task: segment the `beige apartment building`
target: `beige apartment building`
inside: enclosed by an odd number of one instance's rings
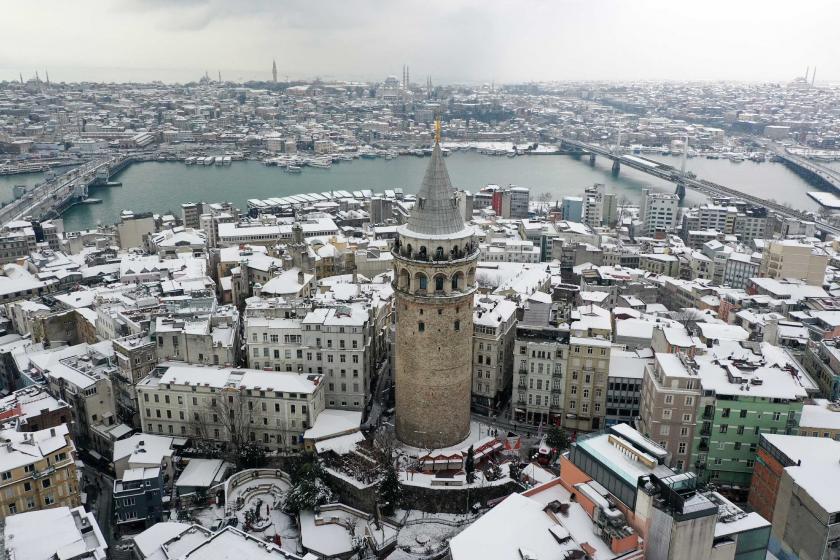
[[[678,470],[686,469],[690,459],[696,421],[696,416],[701,390],[700,381],[685,364],[683,360],[691,360],[682,354],[661,353],[656,352],[654,364],[647,366],[643,382],[639,429],[642,434],[657,442],[669,452],[669,466]]]
[[[586,338],[572,336],[569,340],[569,344],[565,390],[565,416],[563,420],[563,426],[570,430],[585,431],[596,431],[604,428],[606,413],[606,399],[612,343],[608,340],[597,338]]]
[[[3,430],[0,434],[0,441],[4,442],[0,447],[0,519],[19,513],[63,506],[72,508],[80,505],[80,496],[74,455],[75,447],[65,423],[56,427],[33,432],[19,432],[12,430]],[[46,539],[49,534],[49,528],[44,528]]]
[[[809,285],[822,286],[825,280],[825,270],[829,260],[829,256],[823,249],[794,240],[776,240],[769,242],[764,251],[759,269],[759,276],[780,279],[789,278],[803,280]]]

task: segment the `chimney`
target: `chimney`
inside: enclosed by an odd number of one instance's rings
[[[304,272],[301,270],[299,270],[298,275],[298,283],[302,285],[303,283],[304,285]]]
[[[55,438],[56,434],[55,428],[50,428],[50,436]]]

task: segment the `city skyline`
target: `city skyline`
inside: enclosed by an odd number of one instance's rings
[[[831,28],[840,7],[822,0],[787,6],[777,2],[703,2],[674,3],[657,0],[629,3],[612,0],[590,3],[577,1],[518,3],[515,9],[506,3],[473,1],[384,4],[367,1],[344,3],[271,2],[252,0],[235,4],[213,0],[191,0],[174,4],[157,0],[86,1],[67,4],[45,0],[4,8],[0,31],[0,80],[28,79],[48,71],[53,81],[142,81],[186,82],[198,80],[205,73],[230,81],[271,80],[271,63],[277,59],[279,80],[334,79],[368,81],[399,73],[403,63],[411,66],[416,83],[431,74],[437,83],[458,83],[589,80],[787,81],[816,66],[818,83],[840,80],[832,62],[840,53]]]

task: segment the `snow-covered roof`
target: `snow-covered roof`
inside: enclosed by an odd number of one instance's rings
[[[312,427],[307,430],[304,434],[304,439],[317,441],[353,432],[359,430],[363,414],[359,411],[340,410],[327,408],[319,413]]]
[[[802,409],[800,419],[800,434],[804,428],[835,430],[840,430],[840,408],[835,407],[828,399],[814,399],[813,404],[805,404]]]
[[[5,518],[4,539],[9,558],[16,560],[46,560],[81,557],[86,554],[96,560],[105,560],[107,544],[92,513],[85,512],[83,506],[71,509],[65,506],[10,515]]]
[[[314,394],[320,380],[320,375],[302,375],[292,372],[262,371],[263,370],[209,367],[173,362],[159,364],[167,369],[160,377],[150,376],[141,381],[137,386],[156,386],[160,384],[179,385],[210,386],[219,389],[231,386],[241,388],[280,392],[289,392],[305,394]]]
[[[782,453],[794,462],[801,461],[801,464],[789,466],[785,468],[786,473],[790,475],[796,485],[806,492],[810,497],[829,513],[840,511],[840,488],[832,484],[826,484],[826,481],[837,480],[840,476],[840,464],[837,459],[840,454],[840,442],[827,438],[818,438],[777,434],[762,433],[761,436]]]
[[[220,459],[191,458],[181,474],[175,483],[176,487],[185,488],[208,488],[216,483],[220,482],[227,468],[233,466]]]

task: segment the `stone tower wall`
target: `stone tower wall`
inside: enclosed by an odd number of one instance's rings
[[[396,428],[398,438],[406,444],[421,448],[440,448],[457,444],[468,436],[470,428],[470,404],[472,369],[472,290],[456,296],[424,297],[397,291],[396,373],[395,380],[396,402]],[[420,332],[421,322],[425,328]]]

